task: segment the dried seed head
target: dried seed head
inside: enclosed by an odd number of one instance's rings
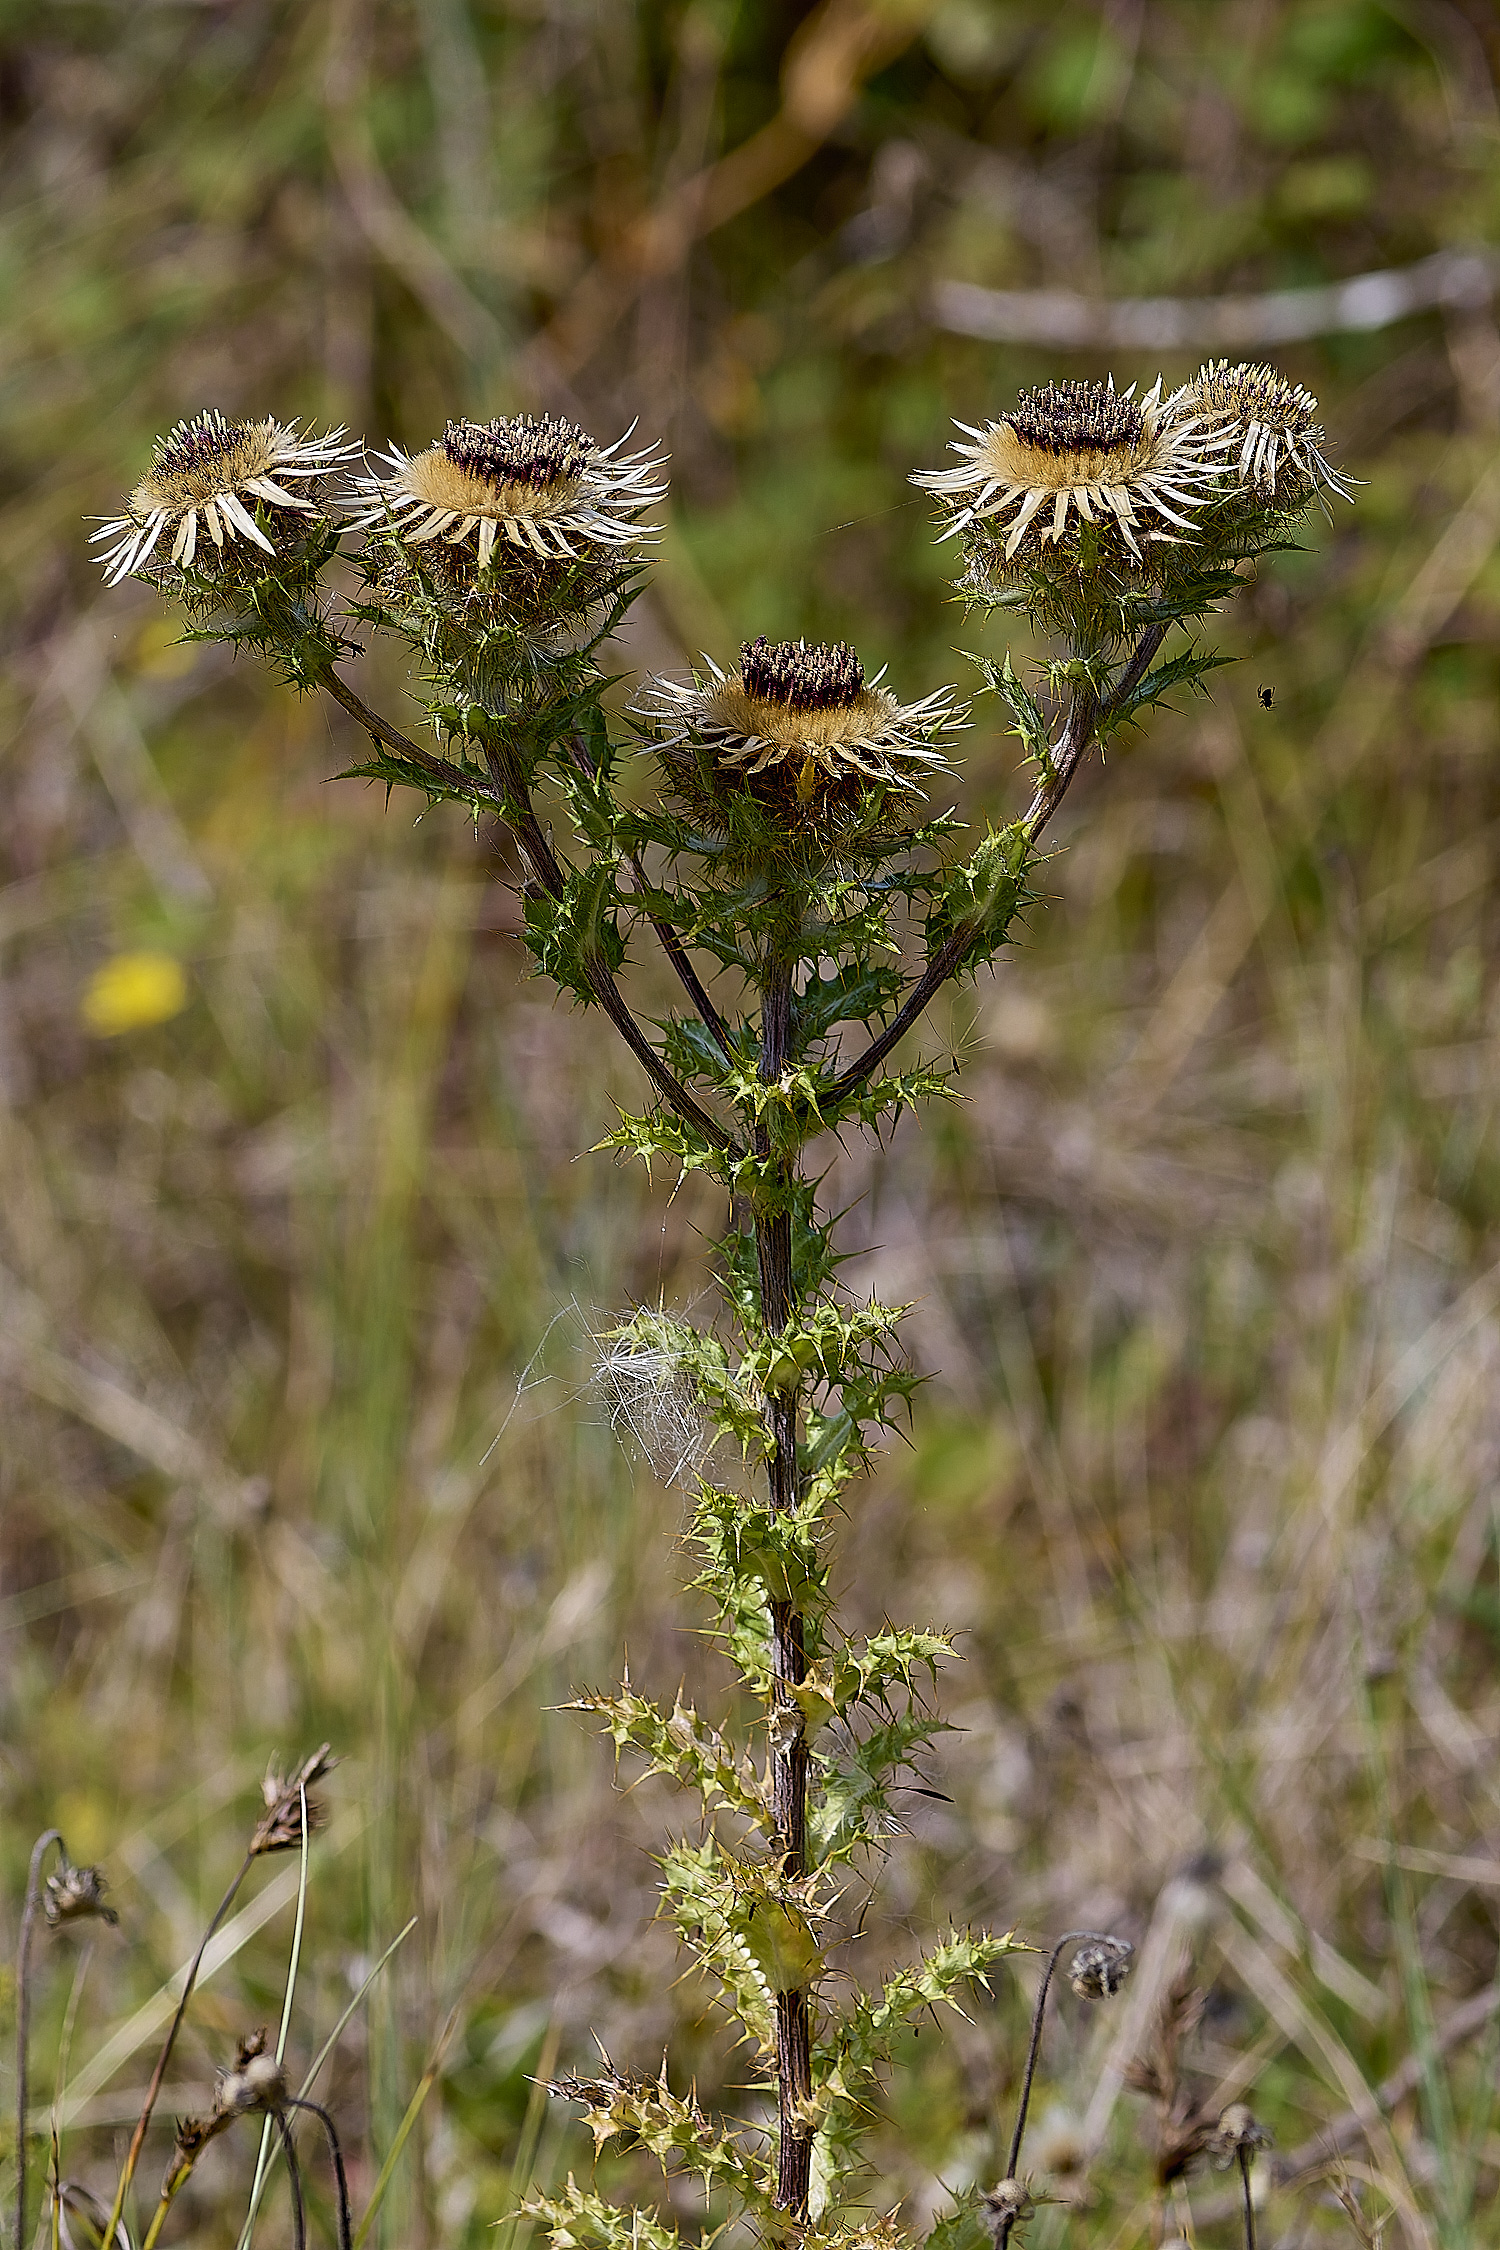
[[[224,2117],[210,2114],[209,2116],[177,2118],[173,2165],[174,2169],[191,2168],[204,2148],[223,2129]]]
[[[271,1768],[262,1781],[263,1798],[268,1809],[252,1835],[250,1850],[252,1857],[300,1847],[303,1840],[302,1806],[305,1801],[309,1835],[324,1826],[327,1815],[320,1802],[310,1794],[313,1785],[330,1771],[336,1761],[331,1757],[329,1744],[323,1744],[292,1776],[285,1778]]]
[[[1240,2157],[1252,2161],[1257,2151],[1274,2146],[1274,2135],[1255,2116],[1247,2104],[1235,2102],[1223,2111],[1207,2146],[1215,2164],[1222,2169]]]
[[[288,2090],[283,2067],[272,2053],[267,2052],[268,2034],[263,2028],[246,2036],[240,2041],[232,2069],[220,2075],[215,2094],[216,2115],[230,2118],[256,2110],[279,2110],[286,2102]]]
[[[1069,1983],[1077,1997],[1092,2001],[1112,1998],[1120,1991],[1132,1971],[1134,1947],[1130,1942],[1116,1938],[1106,1938],[1082,1944],[1073,1955],[1069,1970]]]
[[[1063,381],[1020,391],[1015,408],[1004,418],[1022,443],[1054,455],[1091,452],[1105,453],[1138,445],[1145,430],[1145,413],[1140,405],[1108,384],[1082,381]]]
[[[53,1928],[87,1919],[100,1919],[111,1925],[118,1924],[118,1914],[104,1903],[104,1894],[108,1887],[107,1879],[97,1866],[75,1867],[64,1856],[58,1868],[46,1880],[43,1903],[46,1920]]]

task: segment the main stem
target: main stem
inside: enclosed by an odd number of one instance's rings
[[[771,1754],[772,1805],[777,1851],[784,1876],[794,1880],[806,1875],[808,1753],[802,1719],[791,1688],[806,1676],[804,1620],[794,1601],[772,1603],[772,1663],[780,1721]],[[811,2097],[811,2025],[808,1989],[802,1986],[775,1994],[776,2059],[779,2114],[777,2206],[799,2220],[807,2217],[812,2148],[806,2105]],[[792,1265],[791,1162],[786,1162],[775,1209],[756,1218],[756,1232],[762,1318],[768,1333],[785,1330],[795,1310]],[[767,963],[762,989],[761,1081],[773,1084],[785,1068],[791,1028],[791,960],[774,951]],[[791,1512],[798,1503],[797,1431],[798,1401],[795,1384],[776,1392],[769,1407],[773,1448],[768,1467],[769,1499],[774,1512]],[[769,1143],[762,1133],[757,1153],[769,1155]]]

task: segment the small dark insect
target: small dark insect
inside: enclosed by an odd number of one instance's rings
[[[1268,710],[1273,707],[1275,696],[1274,686],[1260,685],[1257,690],[1259,702],[1263,708]]]

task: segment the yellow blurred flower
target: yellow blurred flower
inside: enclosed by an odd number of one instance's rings
[[[119,954],[106,961],[89,981],[80,1009],[87,1028],[98,1036],[114,1036],[167,1021],[183,1010],[188,998],[188,982],[180,962],[166,953],[145,950]]]

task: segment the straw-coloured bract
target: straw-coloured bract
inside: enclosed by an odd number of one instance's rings
[[[295,423],[231,420],[211,408],[181,422],[155,442],[152,467],[129,496],[121,515],[105,520],[91,536],[94,542],[112,541],[101,557],[109,586],[147,567],[203,568],[210,548],[221,558],[226,548],[241,540],[275,560],[278,547],[252,511],[255,506],[309,518],[320,512],[306,492],[288,488],[323,478],[356,452],[338,429],[318,438],[299,434]]]

